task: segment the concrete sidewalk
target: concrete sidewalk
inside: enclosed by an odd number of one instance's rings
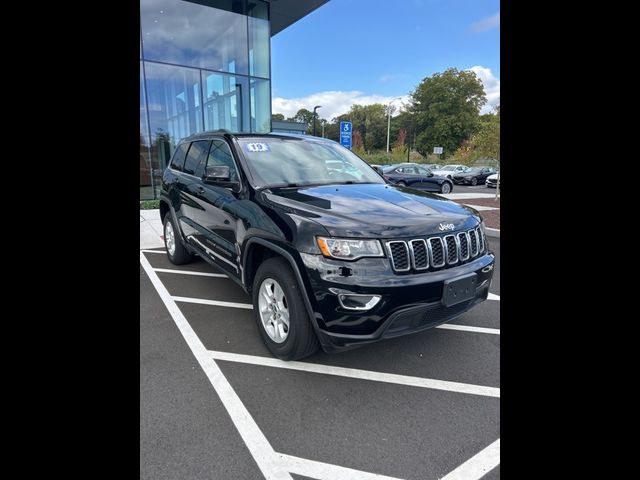
[[[163,233],[163,227],[160,218],[159,209],[155,209],[151,210],[140,210],[140,249],[164,247],[164,242],[162,237]]]

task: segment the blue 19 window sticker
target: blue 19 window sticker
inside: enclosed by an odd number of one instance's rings
[[[254,143],[248,143],[247,142],[246,147],[249,152],[266,152],[270,151],[269,145],[266,143],[256,142]]]

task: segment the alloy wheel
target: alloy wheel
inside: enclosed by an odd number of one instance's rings
[[[260,285],[258,302],[260,317],[264,328],[270,339],[277,343],[283,343],[288,337],[290,325],[289,316],[288,304],[282,288],[277,281],[271,278],[266,278]]]
[[[167,221],[165,227],[165,239],[167,250],[172,257],[175,253],[176,247],[175,240],[175,236],[171,221]]]

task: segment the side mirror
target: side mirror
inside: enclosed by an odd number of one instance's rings
[[[207,183],[216,183],[220,181],[228,181],[230,177],[230,170],[228,166],[207,166],[205,172],[204,181]]]
[[[205,168],[205,173],[203,179],[204,183],[208,184],[217,185],[223,187],[228,187],[233,188],[239,185],[239,182],[235,181],[230,181],[230,168],[227,166],[209,166]]]

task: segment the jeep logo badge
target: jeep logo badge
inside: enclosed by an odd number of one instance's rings
[[[439,230],[442,231],[451,230],[455,229],[454,224],[450,223],[445,224],[441,223],[439,225]]]

